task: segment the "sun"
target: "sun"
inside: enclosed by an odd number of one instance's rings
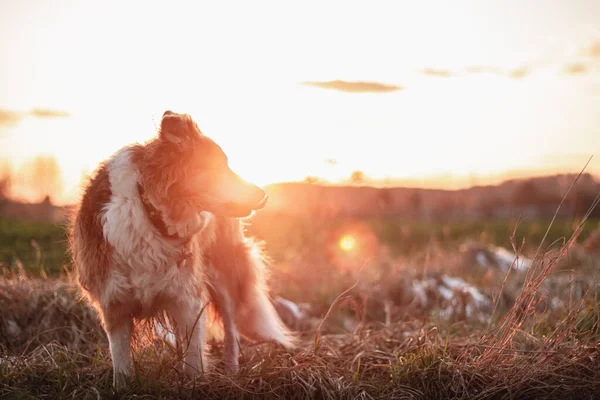
[[[356,246],[356,240],[353,235],[346,234],[341,237],[338,243],[340,248],[343,250],[348,252],[353,250]]]

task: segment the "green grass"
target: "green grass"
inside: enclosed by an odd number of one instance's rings
[[[439,242],[445,250],[456,250],[460,244],[469,239],[480,240],[484,235],[489,242],[511,249],[510,237],[515,232],[514,240],[519,246],[524,242],[528,250],[534,249],[540,242],[550,221],[507,220],[434,222],[385,219],[362,220],[340,219],[325,221],[316,221],[305,218],[293,217],[262,218],[258,216],[247,231],[251,234],[266,241],[269,254],[276,262],[285,259],[287,254],[294,251],[313,251],[322,252],[332,239],[331,232],[343,233],[345,226],[360,225],[368,227],[375,234],[380,244],[388,245],[394,255],[409,255],[421,252],[434,241]],[[0,265],[14,268],[19,260],[29,273],[38,277],[43,271],[50,276],[56,276],[71,268],[67,254],[65,225],[39,222],[16,221],[0,219]],[[574,231],[574,220],[558,220],[551,226],[546,244],[568,239]],[[600,226],[600,220],[588,220],[579,239],[584,240],[589,233]]]
[[[38,276],[44,273],[55,276],[64,272],[64,268],[71,266],[66,251],[66,232],[64,226],[57,224],[38,222],[19,221],[0,219],[0,265],[10,268],[15,267],[19,262],[33,275]]]

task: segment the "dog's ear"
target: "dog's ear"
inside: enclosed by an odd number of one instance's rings
[[[188,130],[189,130],[187,122],[186,115],[182,114],[178,114],[168,110],[164,112],[161,122],[159,137],[176,144],[181,144],[189,134]]]

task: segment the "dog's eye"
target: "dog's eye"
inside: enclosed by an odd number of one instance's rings
[[[225,169],[228,167],[227,160],[223,161],[224,160],[214,157],[210,158],[205,158],[196,164],[194,171],[197,173],[202,173],[210,171],[220,171]]]

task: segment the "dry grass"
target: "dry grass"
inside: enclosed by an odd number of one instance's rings
[[[362,269],[352,272],[327,269],[327,257],[311,251],[284,263],[273,274],[275,291],[312,304],[309,327],[302,335],[301,347],[291,354],[274,345],[266,343],[243,343],[242,368],[237,377],[223,373],[218,362],[223,350],[219,343],[208,343],[215,365],[203,379],[191,381],[182,377],[176,352],[160,339],[146,340],[134,354],[135,375],[127,391],[120,393],[120,398],[282,398],[286,399],[391,398],[423,399],[454,398],[491,399],[579,399],[600,398],[600,306],[597,279],[599,254],[583,251],[576,241],[585,221],[584,217],[570,239],[547,246],[542,241],[533,257],[533,264],[526,273],[504,272],[466,267],[463,259],[433,243],[420,254],[396,261],[383,252],[362,265],[388,272],[379,278]],[[0,278],[0,398],[114,398],[111,363],[106,339],[94,313],[78,296],[68,278],[29,279],[21,268]],[[468,318],[460,301],[452,304],[461,310],[444,319],[440,310],[448,307],[447,301],[436,299],[426,307],[416,308],[414,300],[406,297],[397,301],[391,297],[413,280],[430,279],[442,273],[454,273],[480,288],[495,304],[487,311],[487,322]],[[392,318],[379,319],[382,304],[390,304]],[[568,255],[578,252],[577,265]],[[513,241],[514,250],[520,252],[521,244]],[[353,320],[352,329],[344,322]]]
[[[179,371],[175,352],[159,340],[149,343],[135,354],[135,375],[131,387],[119,397],[172,398],[365,398],[532,398],[596,398],[600,390],[600,369],[598,325],[599,306],[589,293],[570,309],[561,311],[563,318],[553,325],[545,335],[535,333],[534,327],[549,321],[549,314],[536,313],[536,304],[529,301],[534,291],[539,291],[540,275],[550,273],[546,264],[541,264],[540,269],[529,274],[511,309],[489,330],[468,321],[445,325],[426,315],[407,321],[396,320],[388,325],[362,318],[355,332],[335,333],[325,324],[319,334],[314,330],[303,334],[302,346],[292,355],[271,344],[243,344],[242,372],[237,376],[224,375],[216,360],[214,369],[203,379],[193,382],[185,379]],[[105,337],[92,311],[83,303],[66,279],[30,279],[18,274],[0,279],[0,344],[0,398],[113,398],[111,364]],[[222,351],[220,344],[210,343],[211,352],[218,361]]]
[[[491,349],[477,344],[477,337],[447,340],[440,337],[435,328],[418,327],[413,324],[399,323],[387,328],[364,329],[357,335],[322,335],[319,350],[315,352],[311,340],[306,340],[303,348],[291,355],[269,345],[246,346],[244,352],[244,366],[238,377],[229,376],[215,369],[204,380],[192,382],[183,378],[175,366],[176,357],[149,349],[136,353],[136,373],[134,381],[123,397],[173,398],[332,398],[594,398],[600,387],[600,369],[597,346],[579,344],[571,351],[562,352],[558,346],[542,351],[506,351],[498,348],[493,355],[495,362],[481,365],[478,361],[483,351]],[[5,359],[0,366],[2,377],[0,389],[3,397],[92,398],[109,398],[113,397],[110,358],[105,349],[87,354],[53,343],[38,347],[24,356]]]

